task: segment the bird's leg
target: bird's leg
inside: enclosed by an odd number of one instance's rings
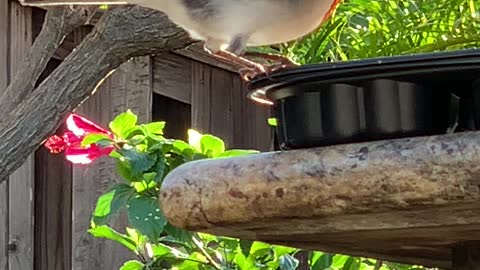
[[[259,74],[264,73],[267,77],[271,79],[270,74],[281,69],[297,67],[300,66],[292,60],[288,58],[281,55],[270,54],[266,53],[254,52],[247,52],[242,55],[242,58],[252,62],[257,65],[262,66],[262,69],[254,68],[253,69],[247,66],[239,71],[243,79],[247,81],[251,80]],[[257,62],[251,60],[251,58],[255,58],[260,59],[272,61],[277,61],[277,63],[271,64],[261,64]]]
[[[260,73],[266,73],[267,70],[266,70],[264,66],[260,64],[234,54],[227,51],[219,51],[215,53],[214,54],[214,55],[223,59],[237,64],[244,67],[244,68],[240,69],[239,71],[241,76],[245,81],[249,81],[250,80],[256,75]]]

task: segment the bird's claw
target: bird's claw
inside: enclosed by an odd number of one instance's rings
[[[247,82],[251,81],[252,80],[256,77],[261,74],[265,74],[266,78],[272,79],[271,74],[277,71],[284,69],[295,67],[299,66],[298,65],[279,63],[280,64],[276,64],[268,66],[259,65],[253,68],[243,68],[239,70],[240,75],[243,80]]]

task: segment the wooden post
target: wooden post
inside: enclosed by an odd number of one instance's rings
[[[461,243],[453,248],[452,265],[452,270],[480,270],[480,241],[474,241],[470,242]]]

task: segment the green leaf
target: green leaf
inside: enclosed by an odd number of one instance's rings
[[[159,243],[157,244],[155,244],[151,245],[152,250],[154,259],[155,258],[157,258],[162,257],[171,254],[171,249],[169,246]]]
[[[128,141],[129,144],[134,146],[136,145],[140,145],[138,144],[144,143],[146,137],[143,135],[136,135],[134,136],[130,139]]]
[[[165,156],[162,154],[160,155],[158,155],[157,161],[154,166],[155,176],[153,180],[157,183],[161,183],[163,179],[165,174],[166,164]]]
[[[202,254],[198,252],[194,252],[187,258],[190,260],[185,260],[184,262],[177,266],[179,270],[198,270],[200,265],[202,265],[198,262],[208,263],[208,261],[206,257]]]
[[[189,159],[191,159],[193,156],[197,151],[194,147],[184,142],[179,140],[175,140],[172,144],[173,147],[172,151]]]
[[[299,263],[299,262],[297,259],[290,255],[283,255],[285,256],[281,256],[279,260],[280,260],[280,270],[294,270],[298,267]]]
[[[250,256],[256,257],[260,257],[264,256],[270,252],[272,248],[272,246],[263,242],[255,241],[252,245],[250,249]]]
[[[146,243],[147,239],[147,237],[139,233],[137,230],[130,228],[127,227],[126,230],[129,237],[136,245],[137,246],[142,246]]]
[[[130,222],[138,231],[147,236],[153,241],[156,241],[159,237],[167,223],[167,221],[159,208],[159,205],[157,200],[153,198],[149,197],[138,196],[138,197],[131,199],[128,203],[128,217]]]
[[[86,135],[82,141],[81,144],[82,147],[90,146],[89,145],[98,143],[100,141],[106,141],[105,143],[109,142],[108,143],[107,145],[112,144],[112,142],[109,136],[105,134],[97,133],[91,133],[87,135]],[[106,145],[101,145],[104,146]]]
[[[349,257],[346,261],[342,268],[342,270],[358,270],[360,265],[359,264],[357,260],[353,257]]]
[[[132,172],[130,168],[130,166],[127,162],[119,160],[117,160],[116,164],[117,172],[120,176],[129,182],[139,181],[136,179],[135,178],[132,174]]]
[[[159,135],[163,135],[163,131],[165,127],[166,122],[153,122],[143,126],[152,134]]]
[[[200,140],[200,145],[202,153],[208,156],[209,157],[216,157],[221,154],[225,151],[225,145],[223,141],[217,137],[216,137],[212,135],[203,135]]]
[[[126,148],[128,149],[122,148],[124,149],[119,150],[119,153],[123,155],[130,165],[131,175],[134,176],[140,176],[145,172],[146,172],[154,165],[156,161],[155,157],[150,155],[146,153],[137,151],[135,148]]]
[[[314,255],[320,255],[319,258],[314,261],[311,267],[312,270],[322,270],[330,268],[332,266],[333,260],[334,255],[326,253],[316,252],[314,253],[318,253]]]
[[[172,237],[178,241],[187,243],[191,243],[192,241],[193,233],[189,231],[182,229],[178,228],[174,226],[169,223],[168,222],[164,228],[164,231],[170,235]]]
[[[144,264],[136,260],[131,260],[124,263],[119,270],[142,270],[144,268]]]
[[[113,133],[118,137],[126,139],[129,136],[128,131],[129,131],[134,128],[137,122],[137,117],[131,110],[127,110],[127,111],[119,115],[111,122],[110,122],[109,126]]]
[[[277,120],[276,118],[268,118],[268,125],[272,126],[274,127],[278,125]]]
[[[242,253],[246,256],[248,256],[250,252],[251,248],[252,244],[253,246],[253,241],[247,240],[240,240],[240,248]]]
[[[156,187],[156,182],[152,181],[147,182],[145,181],[141,181],[139,182],[135,182],[133,185],[136,191],[136,192],[141,193],[154,188]]]
[[[272,246],[276,256],[279,257],[289,254],[293,253],[298,250],[295,248],[283,246]]]
[[[345,255],[335,255],[333,258],[331,267],[335,267],[341,269],[345,264],[350,257]]]
[[[189,129],[188,132],[188,144],[201,153],[202,151],[200,141],[203,135],[197,131],[192,129]]]
[[[237,250],[236,255],[234,259],[234,262],[239,266],[240,270],[247,270],[256,269],[255,265],[255,261],[249,256],[247,257],[239,250]]]
[[[216,156],[219,158],[230,157],[235,157],[248,155],[260,153],[256,150],[243,150],[237,149],[239,150],[233,149],[235,150],[228,150]]]
[[[97,203],[95,209],[93,213],[93,222],[98,225],[103,225],[107,223],[111,216],[117,213],[122,207],[126,205],[128,200],[133,196],[135,192],[129,185],[123,184],[116,184],[106,193],[102,195],[98,198]]]
[[[134,252],[136,251],[136,246],[134,242],[130,238],[125,235],[119,233],[114,230],[108,226],[107,225],[104,225],[100,226],[93,226],[93,228],[89,229],[88,232],[93,236],[97,238],[103,238],[107,239],[112,240],[124,246],[130,250]]]

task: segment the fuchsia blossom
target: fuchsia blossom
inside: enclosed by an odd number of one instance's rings
[[[113,135],[110,131],[106,130],[85,118],[76,114],[70,114],[66,122],[68,131],[64,133],[61,137],[56,135],[48,138],[44,145],[49,149],[51,153],[57,154],[65,151],[66,159],[75,164],[88,164],[97,158],[105,155],[109,155],[113,150],[113,146],[102,147],[95,144],[92,144],[86,147],[81,146],[83,139],[90,134],[102,134],[107,136],[113,140]]]

